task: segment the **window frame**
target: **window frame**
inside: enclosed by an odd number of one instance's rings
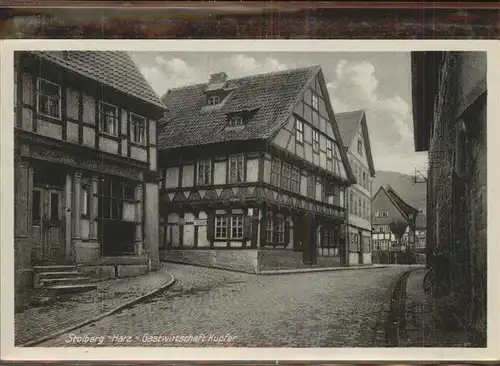
[[[300,120],[300,119],[296,117],[295,120],[295,134],[296,142],[301,143],[299,144],[304,144],[304,122]]]
[[[46,117],[61,121],[62,119],[62,86],[59,84],[50,80],[40,77],[37,78],[36,93],[36,102],[37,114]],[[56,116],[48,114],[41,112],[40,105],[41,107],[40,98],[42,97],[48,98],[52,100],[57,100],[58,104],[58,115]],[[55,97],[42,92],[42,82],[53,85],[58,87],[59,94],[58,98]]]
[[[80,215],[83,217],[89,217],[90,213],[90,198],[91,196],[89,191],[91,186],[88,184],[82,184],[81,189],[81,196],[80,211]]]
[[[326,156],[327,160],[333,160],[333,141],[327,138],[326,141]]]
[[[363,142],[361,138],[358,138],[357,145],[357,153],[361,156],[363,156]]]
[[[234,128],[241,127],[244,125],[244,120],[242,116],[238,115],[234,115],[230,117],[228,121],[228,127]],[[234,123],[237,119],[238,123]]]
[[[231,239],[228,237],[230,233],[230,215],[226,214],[221,214],[223,215],[216,215],[214,219],[214,239],[217,240],[224,240]],[[218,231],[222,234],[225,232],[225,235],[219,235],[218,236]]]
[[[230,239],[235,240],[243,240],[244,238],[244,222],[245,222],[243,214],[232,214],[229,219],[230,223]],[[241,230],[241,235],[239,234],[239,230]],[[236,230],[236,235],[235,232],[235,228]]]
[[[221,97],[218,95],[207,96],[207,104],[208,106],[212,106],[217,105],[221,103]]]
[[[313,152],[315,153],[319,153],[320,149],[319,144],[320,139],[320,135],[318,131],[314,129],[312,131],[312,142]]]
[[[314,111],[319,111],[319,96],[312,92],[312,96],[311,105]]]
[[[284,245],[285,243],[285,218],[279,215],[275,215],[274,217],[273,238],[273,243],[275,243],[275,245]]]
[[[291,180],[292,168],[291,164],[288,163],[283,161],[281,165],[281,184],[281,188],[291,191]]]
[[[146,133],[147,119],[144,117],[132,112],[129,112],[130,137],[131,143],[143,145],[146,145]],[[133,117],[137,117],[142,120],[143,124],[142,123],[142,128],[141,141],[138,141],[134,140],[136,137],[134,127],[137,128],[141,129],[141,127],[137,122],[133,122]]]
[[[316,177],[312,174],[308,174],[307,181],[307,197],[314,199],[315,199],[316,195]]]
[[[109,103],[102,100],[99,100],[99,108],[98,112],[99,116],[99,133],[114,137],[118,137],[118,130],[119,114],[119,110],[117,106]],[[110,133],[110,132],[104,130],[103,125],[104,122],[103,115],[110,117],[108,116],[111,116],[103,112],[102,106],[105,105],[109,107],[113,107],[116,113],[116,116],[112,117],[114,118],[114,133]]]
[[[292,192],[300,194],[301,175],[301,171],[298,167],[292,166],[291,177],[291,182],[290,187]]]
[[[245,182],[245,158],[244,154],[234,154],[229,156],[228,163],[229,164],[228,169],[229,179],[229,183],[241,183]],[[231,166],[235,160],[235,167]],[[241,180],[238,180],[238,176],[241,176]],[[239,175],[238,172],[242,173]]]
[[[100,219],[120,221],[123,221],[123,207],[124,203],[134,204],[138,202],[135,196],[136,188],[133,183],[125,179],[116,178],[112,176],[102,176],[99,183],[97,196],[98,198],[98,208],[97,217]],[[106,180],[109,185],[110,190],[109,194],[105,194],[104,189],[104,183]],[[105,202],[109,207],[109,216],[104,216],[104,212]],[[131,192],[127,192],[126,188],[130,188]],[[116,210],[116,214],[114,215],[114,209]],[[128,193],[132,193],[129,196]]]
[[[280,159],[273,157],[271,160],[271,184],[277,187],[281,187],[281,174],[282,174],[281,170],[282,162]]]
[[[211,158],[207,158],[205,159],[201,159],[197,160],[197,164],[196,185],[198,186],[202,186],[211,185],[212,183],[212,162]],[[207,169],[204,169],[205,174],[208,169],[208,181],[204,182],[200,182],[200,174],[202,171],[201,167],[203,167]],[[206,176],[203,178],[207,178]]]

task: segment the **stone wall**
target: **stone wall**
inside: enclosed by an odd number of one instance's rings
[[[486,330],[486,207],[486,99],[473,115],[474,134],[470,136],[467,145],[457,144],[457,132],[460,110],[464,110],[464,98],[473,91],[476,85],[471,85],[467,71],[473,69],[476,62],[471,63],[470,57],[464,57],[464,53],[450,53],[443,67],[443,80],[439,94],[436,99],[434,128],[432,135],[429,156],[427,213],[427,264],[431,263],[433,251],[450,253],[449,269],[440,281],[445,287],[445,294],[459,298],[460,308],[466,309],[463,314],[470,326],[484,334]],[[456,155],[462,151],[465,151],[465,165],[468,171],[467,178],[457,176]],[[480,80],[475,69],[473,73],[476,79]]]
[[[180,262],[184,263],[214,267],[223,268],[251,273],[256,273],[267,270],[285,270],[324,267],[337,267],[341,266],[340,257],[318,257],[316,264],[312,266],[303,264],[303,256],[302,252],[289,250],[257,249],[234,250],[224,249],[197,249],[195,250],[164,250],[160,251],[160,258],[165,261]]]

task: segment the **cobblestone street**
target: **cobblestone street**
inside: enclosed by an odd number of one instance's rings
[[[393,281],[408,268],[403,267],[381,268],[272,276],[259,276],[169,263],[166,269],[178,279],[176,285],[169,290],[133,307],[103,319],[97,322],[38,345],[42,347],[55,346],[175,346],[195,347],[200,346],[238,347],[365,347],[376,346],[376,330],[383,326],[382,304],[390,300],[390,287]]]

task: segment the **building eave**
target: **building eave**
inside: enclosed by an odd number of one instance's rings
[[[428,151],[430,144],[430,137],[432,128],[434,121],[434,99],[437,91],[438,75],[439,67],[442,56],[442,52],[425,52],[420,51],[416,52],[411,52],[411,78],[412,100],[413,125],[414,129],[414,143],[416,152]]]

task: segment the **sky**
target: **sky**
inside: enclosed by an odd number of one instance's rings
[[[236,78],[256,74],[316,65],[320,65],[323,71],[334,112],[338,113],[352,110],[365,109],[375,170],[395,171],[412,175],[416,169],[427,170],[427,153],[414,153],[413,130],[411,104],[410,53],[404,52],[244,52],[131,52],[131,56],[160,98],[168,89],[193,84],[207,82],[211,74],[223,71],[231,78]]]

